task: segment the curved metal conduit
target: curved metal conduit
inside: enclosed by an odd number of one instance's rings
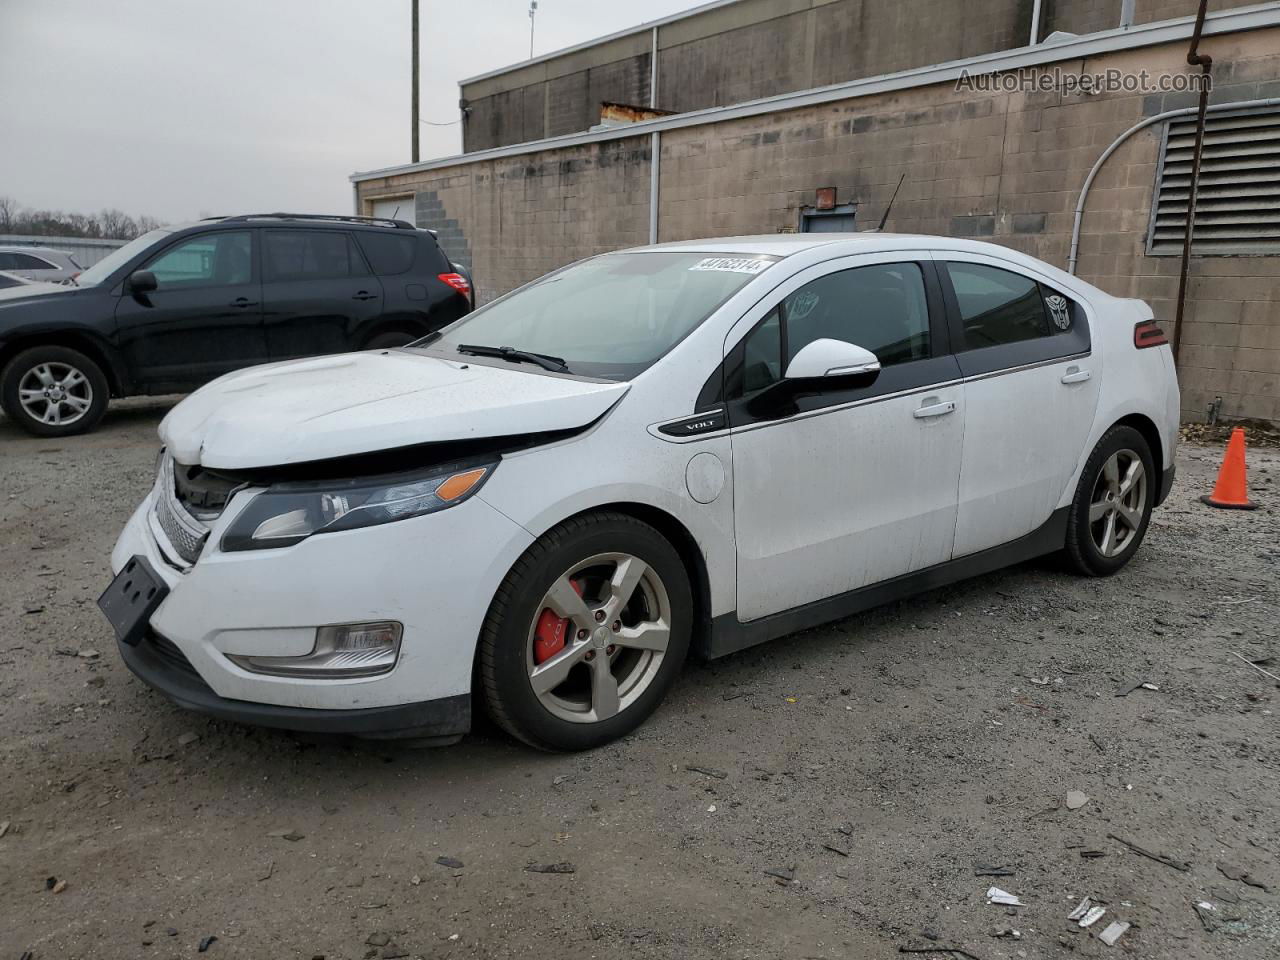
[[[1083,185],[1075,211],[1067,273],[1074,274],[1078,259],[1079,240],[1085,205],[1091,185],[1107,159],[1133,134],[1151,125],[1175,117],[1198,113],[1198,107],[1189,107],[1161,113],[1144,119],[1124,132],[1102,153],[1089,172]],[[1226,103],[1210,104],[1206,109],[1211,112],[1266,107],[1280,106],[1280,97]]]

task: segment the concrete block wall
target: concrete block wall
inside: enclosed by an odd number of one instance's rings
[[[875,224],[901,175],[907,175],[888,221],[888,230],[972,237],[1005,244],[1065,268],[1068,257],[1074,207],[1087,171],[1110,143],[1144,116],[1182,105],[1177,95],[962,94],[949,83],[665,132],[661,139],[659,238],[665,240],[793,230],[818,187],[836,186],[840,203],[856,203],[859,224]],[[482,294],[489,298],[580,256],[647,241],[649,161],[647,137],[622,140],[362,184],[362,196],[401,190],[412,180],[435,192],[468,237]],[[1194,257],[1180,366],[1185,417],[1201,420],[1209,403],[1221,396],[1223,417],[1280,420],[1280,257]],[[1179,258],[1145,255],[1161,131],[1157,125],[1130,138],[1105,164],[1088,199],[1080,244],[1079,275],[1114,295],[1144,298],[1167,329],[1174,316]],[[1217,99],[1265,95],[1280,76],[1280,29],[1209,38],[1204,48],[1216,59]],[[1070,70],[1186,71],[1185,45],[1175,44],[1064,64]]]

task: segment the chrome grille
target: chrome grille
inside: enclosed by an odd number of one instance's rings
[[[177,555],[188,564],[195,563],[208,536],[208,528],[190,516],[177,499],[172,458],[166,455],[162,462],[154,499],[154,512],[157,523]]]

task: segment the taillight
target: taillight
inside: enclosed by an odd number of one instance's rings
[[[456,291],[466,296],[470,296],[471,290],[470,284],[466,277],[457,273],[442,273],[438,275],[438,279]]]
[[[1134,346],[1139,349],[1167,344],[1168,340],[1163,330],[1155,320],[1151,319],[1138,323],[1134,330]]]

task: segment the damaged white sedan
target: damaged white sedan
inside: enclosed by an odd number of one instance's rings
[[[182,706],[220,717],[283,728],[448,742],[468,731],[475,699],[513,736],[544,749],[585,749],[626,734],[657,708],[690,652],[714,657],[922,590],[1057,550],[1086,575],[1110,575],[1131,559],[1172,480],[1179,402],[1170,351],[1146,304],[1115,298],[1055,268],[1000,246],[930,237],[816,234],[673,243],[598,256],[541,278],[409,347],[267,365],[224,376],[184,400],[163,420],[156,484],[126,525],[111,559],[116,578],[100,600],[131,670]]]

